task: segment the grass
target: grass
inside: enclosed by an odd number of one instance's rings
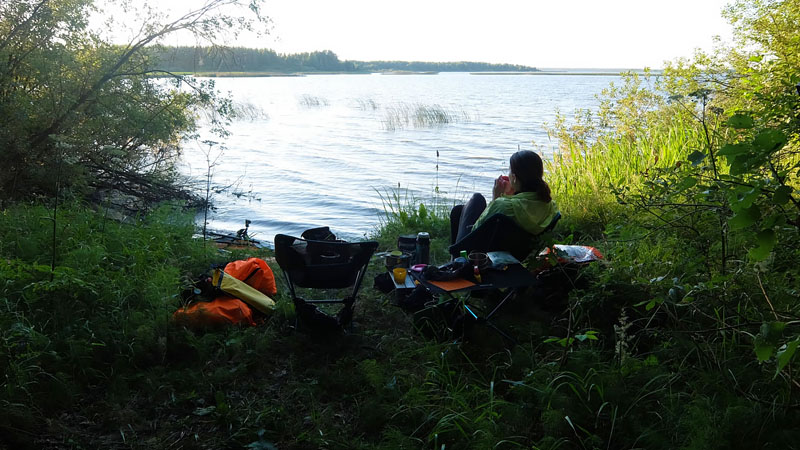
[[[402,103],[386,106],[384,117],[382,122],[384,127],[387,131],[394,131],[404,129],[409,127],[420,128],[427,128],[446,125],[454,123],[467,122],[471,120],[470,116],[464,110],[449,109],[437,104],[429,105],[417,103],[414,104]]]
[[[315,108],[319,107],[328,106],[329,102],[326,98],[318,96],[314,96],[309,94],[303,94],[298,101],[301,106],[308,108]]]
[[[367,111],[369,110],[374,111],[378,109],[379,105],[374,99],[370,98],[359,98],[355,100],[356,108],[360,110]]]
[[[244,101],[242,102],[234,102],[232,106],[233,108],[233,117],[242,120],[269,120],[269,115],[264,110],[263,108],[250,102]]]
[[[741,356],[710,364],[708,343],[674,338],[665,346],[652,336],[665,319],[658,312],[650,319],[637,313],[635,303],[652,297],[662,283],[642,280],[624,263],[594,265],[582,271],[572,297],[554,296],[547,304],[519,297],[500,321],[524,341],[509,350],[485,327],[474,328],[467,343],[459,346],[417,331],[423,323],[391,305],[392,297],[372,290],[370,279],[382,270],[379,260],[370,267],[358,305],[353,333],[323,342],[291,330],[292,311],[280,276],[279,312],[261,327],[196,334],[169,324],[183,278],[222,260],[250,256],[246,253],[220,254],[191,238],[192,225],[184,216],[165,210],[129,225],[104,220],[102,215],[75,204],[61,212],[56,272],[50,280],[47,208],[19,206],[4,210],[0,224],[2,326],[2,359],[6,368],[1,390],[3,442],[15,448],[63,447],[208,448],[235,447],[270,448],[504,448],[671,447],[720,448],[785,442],[787,425],[797,419],[796,412],[750,401],[738,394],[736,382],[760,377],[761,368]],[[433,237],[433,247],[443,249],[447,240],[446,204],[433,202],[423,210],[419,201],[400,192],[385,193],[386,215],[376,238],[391,247],[397,234],[427,229]],[[575,330],[599,330],[598,341],[573,341],[568,351],[548,338],[567,335],[568,310],[574,316]],[[615,353],[620,333],[629,335],[626,359],[622,363]],[[631,325],[623,331],[613,329],[624,310]]]
[[[655,168],[670,167],[685,162],[688,148],[702,148],[703,139],[701,126],[678,114],[651,124],[630,129],[624,134],[604,132],[595,125],[596,118],[579,111],[568,126],[565,116],[559,115],[555,124],[548,128],[548,132],[560,145],[552,158],[545,161],[546,177],[567,223],[577,219],[585,224],[596,224],[585,229],[595,229],[611,222],[623,213],[614,191],[621,188],[641,186]]]

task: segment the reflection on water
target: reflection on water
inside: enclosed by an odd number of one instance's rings
[[[596,108],[596,95],[617,77],[613,76],[540,76],[476,75],[450,73],[437,75],[319,75],[302,77],[222,78],[215,80],[220,91],[230,91],[235,101],[259,113],[232,123],[230,136],[220,143],[225,150],[213,173],[215,185],[237,184],[236,192],[250,195],[217,194],[210,228],[236,231],[249,218],[256,237],[271,242],[276,233],[296,234],[307,228],[326,225],[343,237],[359,237],[375,229],[383,212],[380,195],[399,186],[417,199],[431,197],[437,184],[450,198],[459,199],[476,190],[489,195],[494,177],[507,171],[509,156],[519,148],[533,149],[532,141],[547,157],[555,147],[541,125],[554,122],[557,110],[569,116],[575,108]],[[411,105],[422,105],[429,111],[459,112],[458,117],[444,124],[415,127],[413,120],[389,130],[385,125],[387,112]],[[203,177],[206,171],[205,146],[197,142],[186,142],[184,173]],[[202,129],[203,138],[217,140]]]

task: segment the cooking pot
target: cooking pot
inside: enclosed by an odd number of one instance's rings
[[[404,252],[397,250],[391,252],[384,257],[385,265],[387,269],[392,269],[396,267],[403,267],[408,268],[412,254]]]

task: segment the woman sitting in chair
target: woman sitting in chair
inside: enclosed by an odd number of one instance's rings
[[[475,193],[465,205],[457,205],[451,211],[451,244],[460,241],[474,228],[478,228],[486,219],[498,213],[510,217],[521,228],[532,235],[537,235],[546,229],[558,213],[557,206],[552,199],[549,186],[543,179],[543,163],[539,155],[532,151],[525,150],[514,153],[510,159],[510,168],[508,177],[500,176],[494,182],[492,200],[487,207],[485,198],[479,193]]]

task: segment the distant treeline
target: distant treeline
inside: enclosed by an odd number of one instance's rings
[[[335,53],[328,50],[293,54],[280,54],[270,49],[191,47],[155,47],[151,49],[157,69],[173,72],[368,72],[391,71],[448,72],[511,71],[538,71],[532,67],[508,64],[493,64],[477,62],[418,62],[396,61],[341,61]]]

